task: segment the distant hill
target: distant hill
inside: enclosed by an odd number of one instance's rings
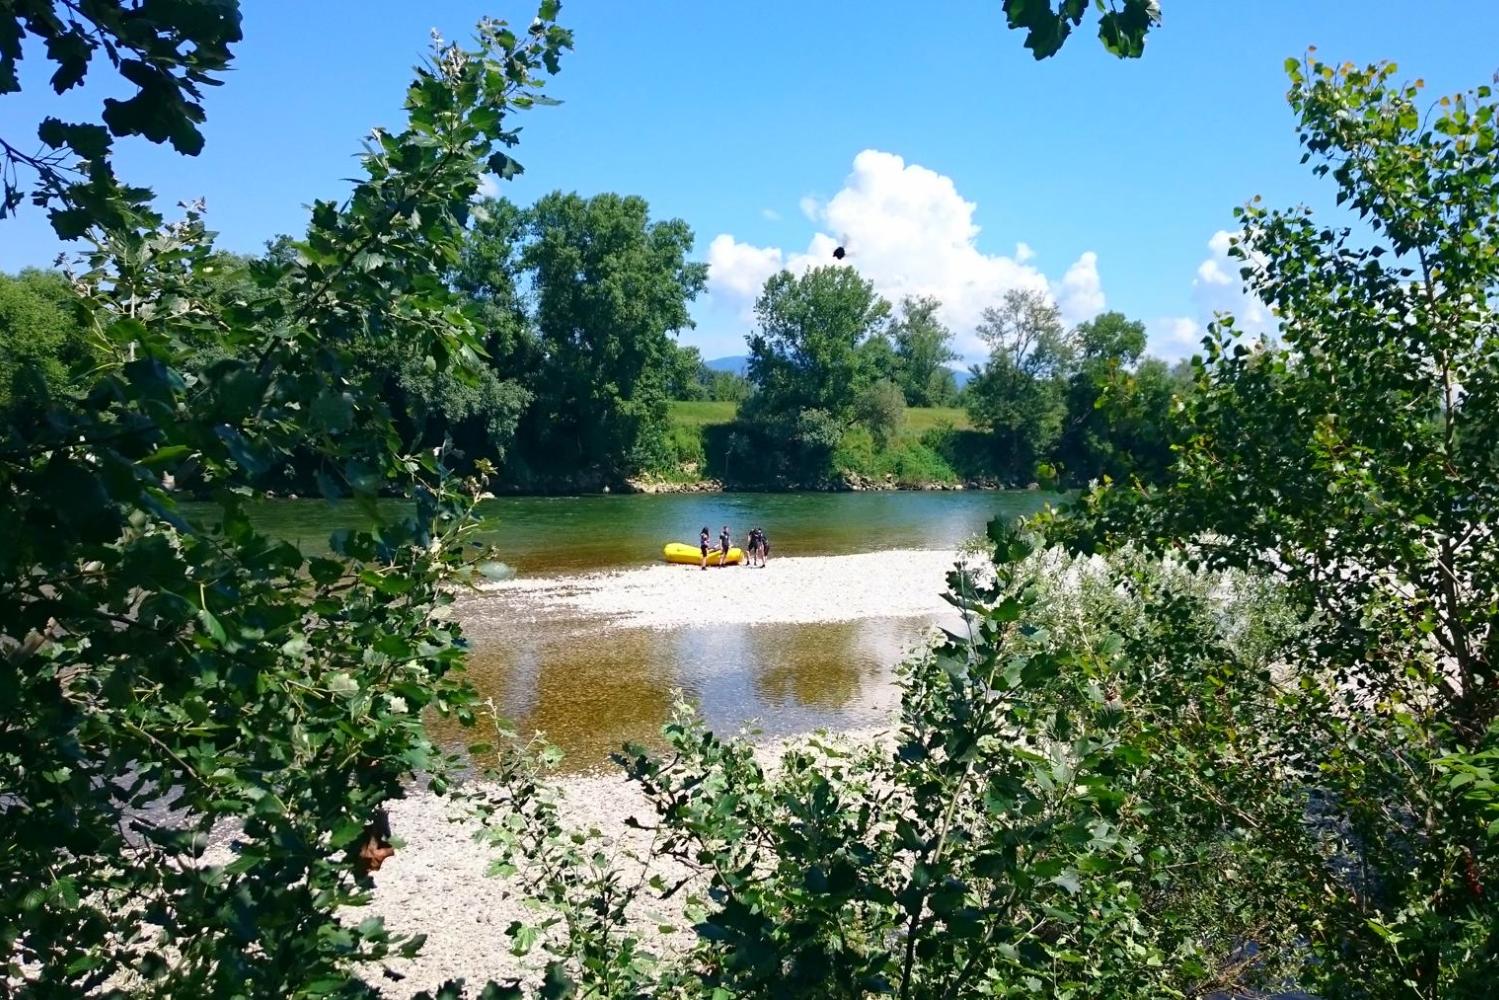
[[[706,367],[714,371],[728,372],[742,376],[747,376],[748,358],[745,354],[717,358],[705,361]],[[968,367],[952,369],[956,385],[960,389],[967,385],[972,377]]]
[[[704,363],[710,370],[728,372],[742,376],[747,375],[748,363],[748,357],[744,355],[735,355],[708,360]]]

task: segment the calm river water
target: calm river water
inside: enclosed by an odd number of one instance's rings
[[[771,735],[880,724],[891,710],[890,671],[931,626],[933,619],[885,617],[823,624],[721,624],[667,630],[617,627],[573,613],[516,614],[501,594],[463,601],[463,618],[472,643],[469,679],[526,733],[540,729],[567,753],[567,768],[595,768],[626,740],[652,742],[669,712],[676,688],[698,705],[709,724],[722,733],[752,725]],[[658,563],[664,541],[695,542],[699,527],[729,524],[737,541],[755,524],[764,528],[772,542],[771,574],[777,557],[839,555],[895,549],[951,549],[984,528],[989,519],[1025,515],[1058,498],[1053,493],[945,492],[642,495],[496,499],[481,506],[486,538],[497,546],[500,557],[523,577],[551,577]],[[274,501],[257,508],[255,519],[264,529],[310,548],[322,547],[329,533],[356,517],[348,506],[314,501]]]

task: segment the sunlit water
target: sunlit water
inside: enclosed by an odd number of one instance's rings
[[[539,729],[566,752],[570,769],[593,769],[627,741],[655,742],[678,689],[720,733],[752,726],[772,737],[825,728],[845,729],[882,724],[896,705],[890,682],[893,666],[937,624],[933,617],[877,618],[823,624],[716,624],[667,630],[618,627],[572,612],[518,614],[504,593],[464,598],[461,613],[472,645],[469,680],[526,734]],[[724,494],[497,499],[482,504],[483,538],[497,547],[500,558],[523,576],[554,576],[647,565],[660,560],[661,545],[672,540],[694,543],[702,526],[715,536],[726,522],[737,541],[758,524],[772,542],[771,575],[777,557],[846,554],[895,549],[954,549],[995,517],[1008,519],[1034,511],[1057,496],[1031,492]],[[358,520],[351,506],[313,501],[277,501],[257,507],[254,518],[264,529],[315,550],[323,546],[330,531]],[[466,735],[439,724],[439,736],[457,741]]]

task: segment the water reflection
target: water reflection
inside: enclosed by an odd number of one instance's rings
[[[887,618],[823,624],[728,624],[667,630],[610,627],[608,622],[560,616],[547,621],[508,623],[498,616],[475,614],[467,628],[474,647],[469,660],[469,678],[524,733],[541,730],[567,753],[566,769],[585,770],[604,765],[610,753],[629,741],[659,746],[659,730],[670,714],[674,690],[680,689],[716,731],[724,734],[752,727],[772,737],[823,728],[850,728],[885,724],[896,705],[891,683],[892,667],[929,633],[935,621],[928,618]],[[462,732],[439,730],[439,738],[463,739]]]
[[[699,706],[710,725],[723,733],[756,723],[770,735],[883,724],[894,708],[890,671],[934,623],[929,618],[892,618],[812,625],[718,624],[663,630],[613,627],[610,622],[525,608],[495,595],[464,599],[457,608],[473,647],[468,676],[524,732],[543,730],[567,752],[570,769],[595,768],[626,740],[653,741],[669,713],[675,688]],[[987,520],[1030,514],[1058,496],[1031,492],[747,494],[499,499],[482,504],[483,535],[522,576],[567,576],[578,572],[647,565],[658,560],[664,541],[695,538],[698,526],[728,523],[737,534],[758,523],[769,530],[775,557],[858,553],[884,549],[949,549],[982,530]],[[254,505],[251,516],[263,530],[317,552],[333,529],[361,524],[359,510],[350,503],[279,501]],[[473,735],[439,722],[436,737],[460,745]],[[402,503],[382,502],[389,514],[400,514]]]

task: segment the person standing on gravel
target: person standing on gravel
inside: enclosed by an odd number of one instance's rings
[[[720,553],[719,566],[722,567],[726,563],[731,547],[731,536],[728,524],[724,524],[721,529],[719,538],[720,548]]]
[[[700,537],[701,565],[702,570],[706,571],[707,567],[710,539],[710,530],[706,525],[701,528]]]

